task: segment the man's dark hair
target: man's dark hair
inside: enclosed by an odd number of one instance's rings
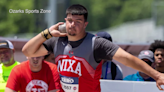
[[[48,58],[50,55],[50,53],[44,56],[44,60]]]
[[[84,15],[85,23],[87,21],[88,13],[87,9],[83,6],[79,4],[75,4],[71,6],[66,10],[66,15],[70,14],[75,15]]]
[[[164,49],[164,41],[160,40],[155,40],[154,43],[153,43],[150,45],[149,50],[151,50],[151,51],[155,52],[156,49],[160,48]]]

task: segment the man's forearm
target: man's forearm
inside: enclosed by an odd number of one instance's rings
[[[42,44],[45,40],[46,42],[46,39],[42,37],[41,33],[39,33],[39,34],[31,39],[29,39],[31,40],[27,42],[24,46],[22,50],[22,51],[25,55],[29,57],[33,56],[33,58],[36,54],[36,57],[38,53],[36,52],[40,49],[44,47],[42,47],[43,45]],[[47,53],[42,52],[44,53],[39,53],[44,55]],[[45,50],[46,50],[46,49],[45,48]]]

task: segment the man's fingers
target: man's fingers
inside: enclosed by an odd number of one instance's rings
[[[58,27],[58,26],[64,24],[64,22],[60,22],[56,24],[55,27],[59,28]]]
[[[57,24],[50,27],[49,29],[50,31],[54,30],[58,30],[58,26],[64,24],[64,22],[61,22],[57,23]]]
[[[163,88],[161,88],[161,86],[157,84],[157,86],[159,90],[163,90]]]
[[[67,33],[60,33],[60,37],[64,37],[67,36]]]
[[[54,30],[50,32],[52,36],[57,37],[63,37],[67,36],[67,33],[62,33],[57,30]]]

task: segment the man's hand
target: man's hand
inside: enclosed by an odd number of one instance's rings
[[[160,74],[156,81],[156,84],[159,89],[159,90],[163,90],[164,92],[164,89],[160,86],[163,85],[164,85],[164,74],[162,73],[160,73]]]
[[[49,30],[52,36],[57,37],[63,37],[68,35],[66,33],[62,33],[59,31],[58,30],[59,25],[65,24],[63,23],[65,22],[60,22],[50,27]]]

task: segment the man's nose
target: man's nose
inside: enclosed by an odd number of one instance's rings
[[[75,22],[72,22],[71,25],[71,27],[75,27]]]
[[[32,59],[36,60],[39,58],[35,57]]]
[[[162,54],[161,56],[159,53],[158,58],[162,58]]]

